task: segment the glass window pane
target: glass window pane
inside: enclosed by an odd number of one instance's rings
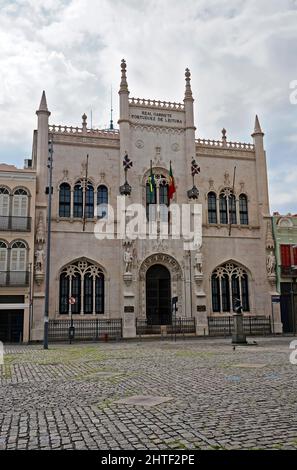
[[[76,217],[80,217],[80,219],[83,215],[83,191],[80,183],[78,184],[76,184],[74,188],[74,199],[73,216]]]
[[[213,312],[220,312],[220,295],[219,282],[219,278],[214,275],[212,277],[212,302]]]
[[[209,193],[208,196],[208,222],[211,223],[217,223],[217,211],[216,198],[216,194],[214,193]]]
[[[221,193],[219,200],[220,218],[220,223],[222,224],[226,224],[228,223],[227,208],[227,202],[226,197],[224,197]]]
[[[89,314],[93,313],[93,278],[89,275],[85,275],[84,280],[84,312],[85,314]]]
[[[101,276],[96,278],[95,289],[95,312],[98,314],[103,314],[104,312],[104,275],[99,275]]]
[[[60,314],[66,314],[68,313],[69,305],[69,279],[64,272],[60,276],[60,300],[59,305],[60,303],[60,309],[59,307]]]

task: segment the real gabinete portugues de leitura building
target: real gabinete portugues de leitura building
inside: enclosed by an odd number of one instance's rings
[[[26,339],[42,341],[45,292],[47,201],[49,140],[53,147],[53,167],[49,315],[52,331],[71,316],[79,330],[78,321],[111,320],[122,319],[122,333],[124,337],[135,337],[141,325],[146,333],[149,325],[162,325],[161,331],[169,330],[173,320],[195,318],[195,330],[198,335],[208,335],[211,318],[232,316],[239,302],[246,317],[271,317],[271,296],[275,294],[275,269],[274,246],[269,208],[266,157],[263,145],[263,134],[257,117],[252,135],[253,143],[228,142],[223,128],[221,140],[206,140],[195,136],[193,101],[189,69],[185,74],[186,85],[183,103],[174,103],[151,99],[130,98],[127,82],[125,60],[121,64],[121,80],[119,94],[119,129],[100,130],[88,128],[86,115],[82,115],[82,128],[49,124],[50,113],[44,92],[37,112],[38,126],[34,133],[31,172],[36,172],[36,193],[33,211],[34,246],[20,245],[19,250],[26,249],[23,255],[14,253],[15,262],[26,263],[32,255],[32,310],[25,309]],[[121,214],[116,212],[120,194],[126,205],[124,215],[126,221],[131,220],[131,204],[142,205],[147,225],[136,239],[119,235]],[[184,237],[173,237],[176,224],[173,212],[167,208],[189,206],[190,221],[197,231],[196,244],[186,244]],[[115,236],[102,239],[95,233],[99,223],[105,227],[113,209],[115,213]],[[274,305],[274,332],[282,332],[279,307]],[[14,241],[3,240],[0,245],[3,253]],[[147,236],[149,223],[155,227],[155,236]],[[1,260],[7,264],[12,249],[3,254]],[[167,239],[161,228],[168,221]],[[2,199],[6,189],[10,194],[14,189],[2,186]],[[172,309],[172,297],[176,300],[177,310]],[[16,241],[22,242],[23,238],[19,232]]]

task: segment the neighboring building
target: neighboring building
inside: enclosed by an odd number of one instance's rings
[[[126,75],[126,63],[122,60],[121,69],[119,129],[98,130],[87,128],[87,116],[83,115],[82,128],[49,124],[49,112],[44,92],[37,112],[38,127],[34,134],[32,164],[37,175],[35,251],[37,255],[34,279],[34,318],[32,328],[32,340],[42,340],[45,285],[45,236],[47,197],[45,191],[48,182],[48,136],[53,140],[53,190],[50,295],[50,319],[68,319],[71,308],[75,319],[99,319],[123,318],[123,333],[125,337],[135,336],[135,317],[155,323],[171,323],[171,297],[178,297],[178,317],[196,317],[198,334],[208,332],[208,316],[220,317],[234,314],[234,298],[240,298],[245,316],[271,316],[271,295],[275,294],[275,272],[269,256],[273,242],[269,208],[266,159],[263,143],[263,134],[257,117],[252,135],[253,143],[228,142],[223,128],[221,140],[196,139],[190,73],[186,70],[186,87],[183,103],[172,103],[150,99],[130,98]],[[202,206],[202,246],[194,253],[184,249],[183,240],[126,240],[116,239],[98,240],[94,235],[96,220],[106,217],[107,204],[116,205],[120,185],[124,183],[123,158],[126,152],[134,165],[128,172],[128,181],[132,188],[131,195],[126,197],[127,203],[142,203],[149,213],[151,203],[158,202],[164,207],[169,205],[168,193],[170,181],[169,166],[171,160],[176,188],[172,201],[178,204],[189,204],[188,191],[192,189],[191,163],[194,156],[201,168],[201,173],[195,177],[200,194],[196,204]],[[275,332],[282,332],[279,312],[276,307],[274,314]],[[101,203],[99,215],[95,218],[94,207]],[[151,172],[154,176],[156,186],[150,187]],[[233,188],[233,172],[236,165],[236,176]],[[74,298],[75,304],[71,307],[69,297]]]
[[[35,171],[30,168],[24,169],[19,169],[12,165],[0,164],[0,341],[7,342],[28,342],[30,338],[30,323],[32,319],[32,311],[31,307],[34,253],[34,224],[36,184]]]
[[[278,213],[274,213],[272,218],[274,234],[276,245],[277,281],[277,289],[281,295],[281,317],[284,332],[297,332],[297,214],[293,215],[290,214],[283,216]]]

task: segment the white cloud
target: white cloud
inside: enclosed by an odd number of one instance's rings
[[[79,126],[82,113],[93,109],[94,123],[102,127],[108,123],[110,87],[112,83],[115,95],[120,79],[120,59],[127,58],[129,88],[132,96],[166,99],[176,101],[183,100],[184,84],[184,67],[189,66],[192,73],[192,86],[195,99],[196,123],[200,137],[219,138],[221,128],[226,126],[229,140],[250,141],[255,112],[259,114],[265,133],[270,173],[283,171],[284,159],[288,162],[288,173],[293,173],[295,169],[297,107],[289,104],[289,83],[297,77],[295,58],[297,11],[296,0],[196,0],[97,0],[19,0],[12,2],[6,0],[3,5],[0,21],[0,132],[1,158],[4,159],[9,145],[19,148],[20,158],[30,153],[30,140],[36,121],[35,110],[38,106],[42,89],[46,89],[52,122]],[[288,185],[280,191],[281,182],[272,177],[270,187],[273,210],[279,201],[278,209],[297,211],[296,195]],[[280,145],[289,145],[283,158],[279,159]],[[117,113],[116,95],[114,96],[115,117]]]

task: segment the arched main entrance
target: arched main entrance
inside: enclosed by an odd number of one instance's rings
[[[162,325],[171,324],[171,278],[169,270],[164,266],[160,264],[155,264],[149,268],[146,273],[146,313],[147,319],[150,324],[160,324]]]

